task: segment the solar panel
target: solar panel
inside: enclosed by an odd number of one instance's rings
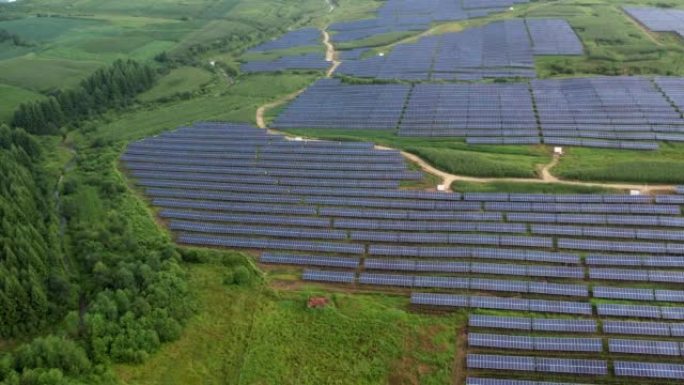
[[[619,377],[632,377],[653,378],[676,379],[684,379],[684,365],[679,364],[663,363],[640,362],[622,361],[614,361],[614,365],[615,375]]]
[[[608,320],[603,320],[603,332],[609,334],[638,335],[663,336],[670,336],[670,327],[667,323],[655,322],[620,321]]]
[[[310,270],[306,269],[302,274],[302,280],[315,281],[327,282],[340,283],[353,283],[355,279],[355,273],[351,272],[328,271],[318,270]]]
[[[670,341],[638,340],[616,339],[609,339],[609,352],[614,353],[639,354],[646,355],[655,355],[680,356],[680,347],[678,342]]]
[[[531,330],[531,322],[530,318],[518,317],[512,317],[492,316],[471,314],[469,317],[469,327],[493,328],[498,329],[523,330]]]

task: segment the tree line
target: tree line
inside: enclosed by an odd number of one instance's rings
[[[75,123],[102,113],[110,109],[119,109],[130,105],[138,94],[152,87],[156,80],[156,72],[151,66],[139,63],[133,60],[117,60],[111,66],[100,69],[82,81],[77,88],[68,90],[60,91],[44,100],[22,103],[15,112],[11,122],[12,126],[24,128],[30,133],[40,135],[57,135],[61,126]]]

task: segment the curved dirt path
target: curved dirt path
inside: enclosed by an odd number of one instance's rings
[[[425,172],[433,175],[439,177],[442,181],[441,185],[444,186],[445,191],[451,191],[451,184],[456,181],[460,181],[480,183],[505,182],[514,183],[531,183],[550,184],[552,183],[565,185],[591,187],[596,187],[623,190],[637,190],[644,194],[649,194],[657,192],[675,192],[675,186],[671,185],[647,185],[623,183],[610,183],[588,182],[561,180],[551,174],[550,169],[554,167],[559,161],[559,157],[555,156],[553,160],[542,168],[542,177],[538,179],[534,178],[487,178],[475,177],[451,174],[438,169],[431,165],[421,158],[416,155],[404,151],[400,151],[405,158],[415,163]],[[375,147],[379,149],[390,150],[391,148],[380,146]]]
[[[341,63],[335,57],[335,49],[330,40],[330,36],[327,30],[323,30],[323,42],[326,47],[326,52],[325,57],[326,61],[333,63],[326,73],[326,77],[330,78],[334,73]]]
[[[551,174],[551,169],[555,167],[559,162],[561,156],[554,154],[551,162],[543,166],[541,170],[541,178],[544,182],[551,183],[555,183],[560,182],[558,178]]]

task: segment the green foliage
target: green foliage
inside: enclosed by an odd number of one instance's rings
[[[663,183],[680,184],[684,183],[684,146],[676,144],[661,143],[660,150],[654,151],[601,150],[585,148],[570,148],[553,171],[557,176],[568,179],[602,181],[619,181],[643,183]]]
[[[0,256],[0,337],[16,336],[36,331],[63,313],[64,306],[72,301],[72,290],[65,269],[57,233],[57,223],[49,183],[41,169],[41,147],[31,136],[20,130],[11,130],[3,126],[0,130]]]
[[[551,183],[529,183],[507,182],[498,182],[480,183],[457,181],[451,185],[452,191],[465,192],[494,192],[517,193],[563,194],[613,194],[620,193],[620,191],[611,189],[607,189],[599,187],[579,186]]]
[[[273,291],[261,284],[249,286],[227,286],[222,282],[227,268],[214,264],[188,266],[190,286],[198,298],[199,310],[188,322],[182,337],[177,341],[164,347],[143,365],[116,365],[116,373],[126,384],[167,385],[200,383],[205,385],[294,384],[309,384],[322,385],[339,384],[342,377],[344,384],[446,384],[452,382],[454,356],[458,331],[465,321],[465,313],[442,315],[425,315],[408,311],[408,300],[402,296],[334,293],[313,287],[301,287],[299,292]],[[307,309],[306,302],[310,295],[327,295],[332,303],[325,309]]]
[[[21,127],[34,134],[45,135],[53,135],[58,133],[61,126],[68,123],[72,124],[92,115],[101,113],[110,108],[121,108],[132,102],[133,98],[138,94],[150,88],[155,83],[155,73],[150,66],[140,64],[132,60],[119,60],[109,67],[97,71],[89,77],[82,81],[79,88],[61,92],[55,97],[49,97],[47,100],[21,104],[15,113],[11,123],[15,127]]]
[[[235,284],[240,285],[244,285],[250,282],[251,278],[251,275],[248,269],[244,266],[237,266],[233,272],[233,279]]]
[[[142,101],[151,101],[168,99],[174,96],[185,94],[192,96],[192,93],[198,90],[212,80],[212,74],[205,70],[193,67],[182,67],[172,70],[160,79],[156,85],[147,91],[140,94],[138,98]]]

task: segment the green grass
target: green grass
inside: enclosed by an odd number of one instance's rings
[[[567,179],[598,181],[618,181],[641,183],[665,183],[680,184],[684,183],[684,145],[661,143],[660,150],[652,152],[648,151],[637,151],[615,150],[580,148],[567,148],[566,153],[553,171],[556,176]]]
[[[0,28],[16,34],[23,38],[24,40],[41,42],[59,39],[65,33],[76,30],[83,32],[88,28],[101,25],[98,21],[72,17],[40,17],[30,16],[24,18],[6,21],[0,21]]]
[[[19,105],[24,102],[36,100],[42,98],[43,96],[34,92],[20,88],[2,84],[0,84],[0,122],[9,122],[12,117],[14,112]]]
[[[581,57],[547,57],[537,58],[537,70],[540,77],[592,74],[621,75],[656,74],[684,74],[684,64],[681,59],[684,49],[680,39],[666,34],[655,34],[646,32],[622,11],[621,7],[627,5],[624,1],[610,0],[588,0],[584,1],[552,2],[530,6],[530,10],[523,14],[527,17],[564,17],[578,34],[585,47],[586,55]],[[637,4],[648,4],[648,2],[641,1]]]
[[[53,59],[41,58],[34,54],[29,54],[24,56],[6,60],[0,61],[0,82],[36,91],[41,91],[59,88],[68,88],[75,85],[89,74],[104,64],[97,62],[74,61],[62,59]]]
[[[173,96],[182,93],[191,93],[198,90],[211,81],[213,77],[211,73],[203,69],[194,67],[181,67],[173,70],[159,80],[153,88],[139,96],[140,101],[151,101]]]
[[[206,96],[157,105],[107,117],[108,123],[104,124],[98,124],[96,130],[92,135],[108,140],[121,141],[130,141],[139,139],[178,127],[182,125],[205,120],[234,121],[254,123],[256,110],[260,105],[303,88],[315,80],[316,76],[312,75],[288,75],[261,74],[241,77],[232,85],[219,84],[215,85],[215,91],[210,90]]]
[[[451,190],[461,192],[492,192],[515,193],[532,193],[555,194],[612,194],[621,193],[621,191],[613,189],[607,189],[599,187],[577,186],[559,184],[537,183],[521,183],[501,182],[481,183],[458,181],[452,184]]]
[[[451,379],[457,327],[465,321],[463,315],[425,316],[407,312],[407,298],[375,295],[328,294],[314,287],[305,287],[297,292],[271,290],[259,283],[251,287],[229,286],[222,284],[223,269],[216,265],[189,265],[187,269],[191,287],[199,300],[199,312],[189,322],[179,340],[168,345],[142,365],[122,365],[116,367],[116,372],[124,384],[232,384],[315,385],[338,384],[447,384]],[[306,309],[306,300],[310,293],[322,294],[332,299],[333,304],[326,309]]]
[[[399,137],[392,131],[344,130],[310,129],[287,129],[289,133],[301,136],[335,140],[345,140],[368,141],[414,153],[441,170],[460,175],[488,177],[535,177],[540,167],[550,161],[550,154],[546,148],[539,146],[472,146],[465,143],[461,138],[415,138]]]

